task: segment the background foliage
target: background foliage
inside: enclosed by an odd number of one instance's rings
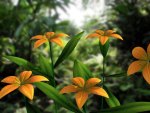
[[[115,41],[110,40],[111,44],[107,59],[107,66],[106,73],[110,75],[115,73],[126,72],[129,63],[133,60],[131,54],[131,50],[136,46],[141,46],[146,48],[150,41],[150,0],[109,0],[105,2],[106,6],[107,6],[102,16],[98,18],[95,17],[88,19],[80,29],[75,25],[68,20],[60,20],[59,17],[60,15],[58,9],[59,8],[65,12],[67,11],[66,9],[73,2],[70,0],[19,0],[18,4],[16,5],[13,4],[13,0],[4,0],[0,2],[0,62],[0,79],[1,79],[9,75],[13,75],[23,70],[16,65],[7,61],[1,56],[8,55],[12,55],[24,58],[37,65],[39,65],[38,62],[39,55],[42,54],[48,57],[48,49],[46,45],[34,51],[30,38],[35,35],[50,31],[64,32],[70,35],[73,35],[78,32],[82,29],[86,31],[86,33],[91,33],[95,29],[113,29],[120,33],[124,39],[124,41]],[[58,85],[58,89],[65,85],[69,83],[70,79],[73,75],[72,69],[73,65],[73,61],[77,58],[81,61],[88,66],[95,76],[99,74],[99,70],[102,70],[102,57],[99,51],[98,40],[85,40],[85,38],[82,38],[77,48],[65,62],[57,68],[56,72],[56,80]],[[120,101],[121,104],[136,101],[150,101],[150,94],[149,90],[150,86],[146,83],[141,75],[141,73],[137,73],[136,76],[130,77],[117,77],[112,79],[108,78],[106,80],[106,85],[110,87],[111,91],[115,94]],[[24,108],[24,104],[20,97],[22,94],[15,92],[5,97],[5,98],[0,101],[0,111],[3,111],[3,113],[13,113],[11,112],[21,113],[25,112]],[[48,99],[38,90],[35,90],[35,103],[45,112],[51,112],[54,106],[52,105],[53,101]],[[100,105],[97,100],[99,100],[99,97],[90,97],[95,100],[93,104],[90,100],[88,104],[92,106],[97,106],[98,109]],[[62,49],[54,45],[54,55],[56,60]],[[83,0],[83,7],[88,7],[88,3],[92,3],[92,0]],[[66,112],[65,108],[61,108],[59,112]],[[97,110],[93,107],[90,107],[92,111]]]

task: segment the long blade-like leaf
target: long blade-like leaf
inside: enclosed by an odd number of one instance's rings
[[[44,75],[49,78],[50,82],[50,83],[53,87],[55,83],[54,82],[54,78],[52,72],[53,74],[52,69],[52,64],[48,61],[50,60],[42,55],[40,55],[39,58],[39,62],[40,66],[38,67],[40,67],[40,71],[42,75]]]
[[[57,90],[53,87],[47,84],[42,82],[37,82],[39,83],[34,83],[40,90],[50,98],[54,100],[55,102],[64,107],[67,108],[67,109],[77,113],[81,113],[83,112],[79,110],[75,105],[75,104],[68,100],[64,95],[60,94],[58,90]]]
[[[100,113],[136,113],[149,111],[150,113],[150,102],[132,102],[134,103],[130,103],[116,107],[111,108],[102,110]]]
[[[73,72],[73,76],[76,77],[78,76],[81,77],[85,78],[86,80],[92,77],[92,73],[91,72],[86,66],[87,65],[85,65],[81,62],[79,60],[75,60],[74,63]]]
[[[47,58],[42,55],[40,55],[39,58],[39,62],[41,71],[46,75],[48,76],[52,76],[52,66],[48,59],[49,58]]]
[[[108,94],[109,96],[109,98],[105,98],[106,101],[109,106],[109,107],[113,107],[120,106],[120,102],[119,101],[113,94],[105,85],[104,88]]]
[[[139,88],[134,90],[136,91],[136,92],[141,95],[148,96],[150,95],[150,90],[149,89],[145,89]]]
[[[38,68],[33,65],[33,64],[26,60],[22,58],[13,56],[5,56],[3,57],[18,65],[23,67],[27,70],[33,70],[31,71],[35,74],[38,73],[36,74],[41,74]]]
[[[114,74],[106,76],[104,77],[123,77],[127,76],[127,73],[125,72],[121,72],[123,73]]]
[[[84,32],[82,32],[78,34],[73,37],[72,38],[67,44],[58,58],[54,66],[55,67],[57,67],[62,61],[63,63],[63,60],[67,58],[72,52],[78,43]]]
[[[5,56],[3,57],[11,61],[12,62],[13,62],[20,66],[27,67],[29,63],[30,64],[31,63],[26,60],[22,58],[13,56]]]

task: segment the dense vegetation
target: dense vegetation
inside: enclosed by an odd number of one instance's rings
[[[37,66],[39,65],[39,58],[41,54],[47,57],[49,56],[48,47],[45,45],[36,50],[33,47],[32,41],[30,40],[32,36],[44,33],[50,31],[58,32],[60,31],[68,34],[72,36],[80,32],[81,29],[86,32],[84,37],[88,34],[92,32],[96,29],[113,29],[117,31],[123,37],[124,41],[110,40],[110,45],[111,47],[108,53],[106,65],[107,64],[108,68],[106,70],[106,74],[111,75],[115,73],[124,73],[125,76],[120,77],[108,78],[106,80],[106,86],[109,86],[114,94],[120,101],[121,104],[137,101],[150,101],[150,92],[149,90],[150,86],[146,83],[141,75],[141,73],[137,73],[134,77],[126,77],[126,71],[129,65],[133,59],[131,52],[134,47],[139,46],[146,48],[150,41],[150,0],[115,0],[113,1],[109,0],[105,3],[107,8],[103,15],[98,19],[93,17],[89,22],[85,21],[83,28],[78,28],[72,23],[68,20],[59,21],[59,15],[58,8],[62,9],[65,13],[67,7],[72,4],[72,0],[19,0],[18,4],[15,6],[11,0],[4,0],[0,2],[0,67],[0,79],[10,75],[14,75],[19,72],[24,69],[2,57],[6,55],[11,55],[23,58],[31,62]],[[99,47],[96,40],[87,40],[83,37],[80,41],[78,45],[74,51],[69,58],[61,65],[55,70],[58,89],[67,84],[72,76],[72,71],[73,61],[77,58],[89,67],[89,68],[95,75],[99,75],[99,70],[102,70],[102,57],[99,53]],[[0,111],[3,111],[3,113],[11,113],[15,112],[19,113],[23,113],[22,109],[24,105],[23,99],[17,98],[22,96],[20,93],[14,92],[0,101]],[[54,105],[50,104],[54,102],[49,99],[37,89],[36,89],[35,98],[39,98],[35,102],[39,107],[40,109],[44,110],[44,113],[49,112],[53,112]],[[63,48],[54,45],[54,55],[55,61]],[[97,100],[102,99],[97,97],[91,97],[95,100],[92,104],[89,100],[89,105],[98,107],[100,106]],[[83,0],[83,6],[86,6],[88,2],[92,2],[92,0]],[[63,107],[59,111],[60,113],[66,111]],[[97,111],[94,107],[89,109]],[[100,21],[105,18],[105,23]],[[104,103],[104,107],[108,107],[106,103]],[[64,41],[67,42],[68,38]]]

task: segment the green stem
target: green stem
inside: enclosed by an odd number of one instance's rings
[[[105,56],[103,59],[103,68],[102,79],[102,83],[103,81],[102,87],[103,87],[105,80]]]
[[[53,83],[53,87],[56,87],[55,77],[54,74],[54,68],[53,55],[52,44],[53,43],[49,42],[50,52],[50,56],[52,67],[52,71]],[[59,113],[57,111],[58,107],[56,102],[54,102],[55,106],[55,113]]]
[[[51,62],[52,68],[52,75],[53,79],[52,77],[53,81],[52,80],[53,84],[52,82],[54,88],[55,87],[56,87],[55,79],[54,72],[54,65],[53,54],[52,43],[50,41],[49,43],[50,53],[49,51],[50,55]]]
[[[105,82],[105,57],[103,57],[103,63],[102,76],[102,88]],[[104,99],[102,96],[101,105],[101,109],[103,109]]]
[[[87,113],[87,104],[85,102],[85,106],[84,104],[83,109],[84,113]]]
[[[23,96],[24,102],[26,107],[26,104],[27,100],[25,96]]]

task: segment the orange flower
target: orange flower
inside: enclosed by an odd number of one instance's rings
[[[63,43],[61,39],[59,38],[64,37],[68,37],[68,35],[63,33],[57,33],[51,32],[47,32],[43,35],[37,35],[32,37],[31,40],[36,39],[37,40],[34,45],[34,48],[37,48],[48,41],[53,42],[57,44],[62,47],[63,47]]]
[[[1,82],[10,84],[8,85],[7,85],[1,89],[0,94],[0,99],[2,98],[11,92],[17,89],[24,95],[30,99],[31,100],[33,99],[34,93],[34,89],[32,84],[31,83],[43,81],[48,81],[48,79],[43,76],[37,75],[31,77],[32,71],[23,71],[18,77],[14,76],[9,76],[3,79]]]
[[[150,84],[150,43],[147,48],[147,52],[141,47],[135,47],[132,51],[133,58],[134,57],[137,59],[139,59],[135,61],[130,64],[127,72],[128,75],[131,75],[139,71],[142,71],[143,76],[146,81]]]
[[[60,92],[61,94],[66,93],[74,92],[76,93],[75,97],[77,105],[81,110],[82,107],[85,103],[87,101],[88,95],[92,93],[98,95],[103,96],[107,98],[108,98],[108,94],[106,92],[103,88],[96,86],[95,85],[99,83],[101,80],[97,78],[91,78],[89,79],[85,82],[83,78],[79,77],[76,77],[72,79],[73,84],[71,85],[66,86],[62,89],[61,90]]]
[[[100,41],[103,46],[107,41],[109,38],[110,37],[112,37],[123,40],[123,39],[120,35],[115,33],[115,31],[111,30],[104,31],[100,30],[96,30],[95,32],[90,34],[90,35],[87,36],[87,38],[92,38],[96,37],[99,38]]]

